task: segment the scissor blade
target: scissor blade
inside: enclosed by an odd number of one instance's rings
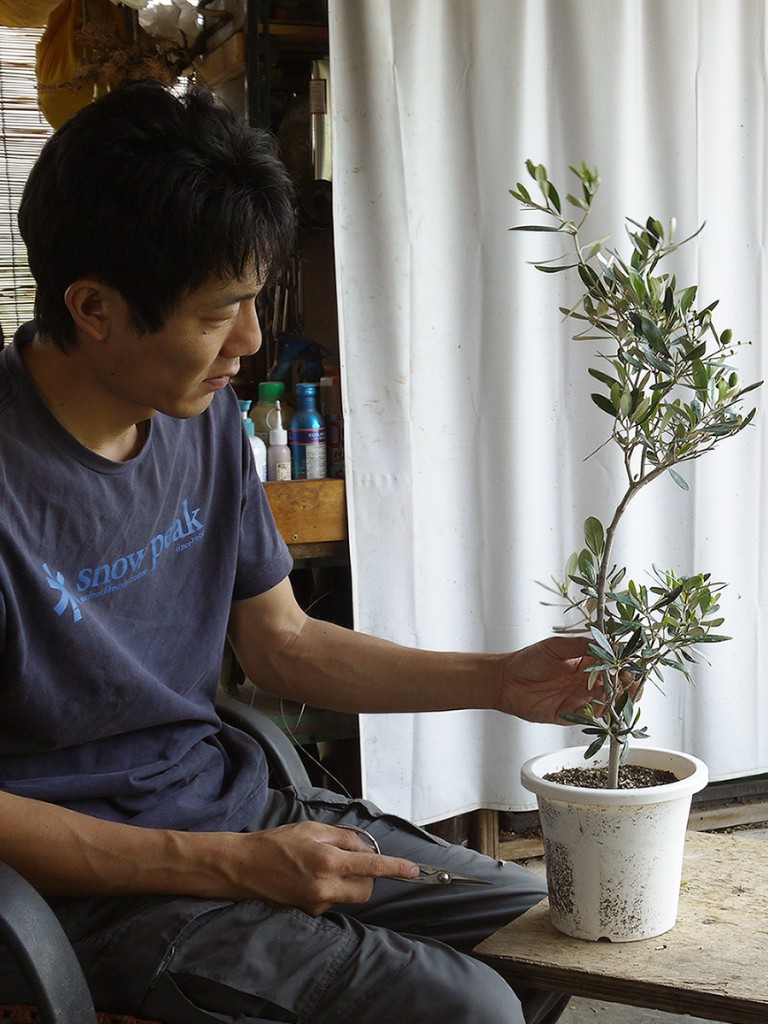
[[[399,878],[400,881],[411,882],[420,884],[443,885],[465,884],[470,885],[489,885],[493,884],[491,880],[475,876],[466,876],[454,873],[445,869],[419,863],[420,874],[412,878]]]

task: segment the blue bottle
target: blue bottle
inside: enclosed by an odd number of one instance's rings
[[[324,419],[317,410],[317,385],[313,383],[296,384],[297,410],[290,423],[289,439],[292,455],[293,479],[320,479],[326,477],[326,435]]]

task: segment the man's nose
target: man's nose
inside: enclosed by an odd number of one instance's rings
[[[223,354],[232,357],[237,357],[253,355],[260,349],[262,342],[262,333],[256,308],[255,300],[242,303],[231,331],[224,346]]]

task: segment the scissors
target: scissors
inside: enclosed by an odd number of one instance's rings
[[[492,885],[491,880],[475,876],[466,876],[444,869],[416,862],[420,872],[418,876],[408,878],[398,877],[392,880],[421,884],[434,885],[464,884],[473,885]],[[376,853],[380,855],[381,851],[376,838],[369,832],[361,827],[344,824],[338,827],[355,832],[368,842]]]

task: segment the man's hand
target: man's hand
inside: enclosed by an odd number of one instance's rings
[[[418,867],[408,860],[376,854],[362,838],[352,831],[316,822],[300,822],[253,833],[230,834],[226,869],[229,876],[226,895],[235,898],[257,898],[277,905],[298,907],[314,917],[336,904],[366,902],[370,897],[375,879],[383,877],[413,878],[418,875]]]
[[[589,638],[578,636],[560,636],[541,641],[508,656],[503,662],[501,689],[497,706],[499,710],[532,722],[564,724],[561,717],[564,713],[577,713],[589,702],[599,702],[603,694],[599,682],[590,692],[588,685],[589,674],[585,669],[593,662],[588,653]]]

